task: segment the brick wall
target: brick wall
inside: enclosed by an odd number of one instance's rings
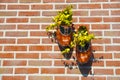
[[[120,80],[120,0],[0,0],[0,80]],[[59,48],[57,44],[56,43],[52,43],[50,39],[48,37],[45,30],[46,26],[50,24],[52,21],[51,17],[56,15],[56,11],[63,9],[67,4],[72,4],[73,6],[73,22],[75,26],[82,25],[87,25],[92,33],[94,33],[96,37],[102,37],[102,39],[93,40],[92,43],[92,47],[95,52],[93,52],[94,58],[95,58],[91,64],[92,65],[80,66],[79,65],[80,69],[76,68],[70,69],[64,65],[64,61],[71,64],[74,61],[72,57],[70,60],[68,60],[64,59],[59,50]],[[75,52],[73,52],[73,55],[75,55]],[[72,66],[75,67],[77,66]],[[84,76],[87,75],[86,77]]]

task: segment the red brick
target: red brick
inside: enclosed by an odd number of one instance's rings
[[[31,66],[52,66],[52,61],[48,60],[30,60],[29,62],[28,60],[28,65]]]
[[[73,15],[76,16],[88,16],[88,11],[73,11]]]
[[[120,58],[120,54],[118,53],[114,53],[114,58],[118,58],[119,59]]]
[[[108,16],[109,15],[109,11],[102,10],[98,11],[99,10],[95,10],[90,12],[90,16]]]
[[[37,25],[26,24],[28,25],[25,24],[24,26],[24,24],[20,25],[22,24],[18,25],[18,29],[25,30],[33,29],[31,30],[36,29],[38,30],[39,29],[39,25],[35,24]]]
[[[60,3],[64,2],[64,0],[43,0],[43,3]]]
[[[98,17],[89,17],[87,18],[79,18],[79,22],[101,22],[102,20],[102,18]]]
[[[105,17],[107,18],[103,18],[104,22],[120,22],[120,17]]]
[[[91,2],[108,2],[108,0],[91,0]]]
[[[0,58],[14,58],[14,54],[12,53],[0,53]]]
[[[0,36],[3,36],[3,32],[0,31]]]
[[[17,43],[18,41],[18,44],[39,44],[40,43],[40,39],[36,38],[21,38],[23,39],[18,39]]]
[[[0,3],[17,3],[19,1],[17,0],[1,0]]]
[[[11,68],[0,68],[0,74],[12,74],[13,73],[13,69]]]
[[[77,76],[55,76],[55,80],[79,80],[79,77]]]
[[[79,9],[100,9],[101,7],[101,5],[99,4],[79,4]]]
[[[49,38],[42,38],[42,44],[54,44],[54,42],[51,42],[53,41]]]
[[[3,62],[3,66],[26,66],[27,62],[28,61],[22,60],[4,60]]]
[[[113,38],[113,43],[120,43],[120,38]]]
[[[111,76],[107,77],[107,80],[120,80],[120,77],[118,76],[119,77],[115,76]]]
[[[15,70],[15,74],[34,74],[39,73],[39,69],[37,68],[16,68]]]
[[[28,10],[29,9],[29,5],[8,5],[8,10]]]
[[[64,66],[64,62],[60,60],[55,60],[54,62],[54,66]]]
[[[28,79],[31,80],[53,80],[53,77],[51,76],[29,76]]]
[[[31,23],[48,23],[52,22],[52,18],[31,18]]]
[[[4,23],[4,18],[0,18],[0,23]]]
[[[109,0],[112,2],[119,2],[119,0]]]
[[[120,49],[120,45],[116,46],[115,45],[111,46],[105,46],[105,50],[108,51],[119,51]]]
[[[69,5],[63,4],[56,4],[55,7],[55,9],[63,9],[67,7]],[[77,5],[74,4],[72,5],[74,10],[75,9],[77,8]]]
[[[0,11],[0,16],[16,16],[17,14],[17,12],[13,11],[2,11],[1,13]]]
[[[115,71],[117,75],[120,75],[120,69],[116,69]]]
[[[38,59],[39,58],[39,54],[37,53],[16,53],[16,58],[19,59],[17,58],[25,59],[23,58],[28,59]]]
[[[113,9],[116,8],[120,8],[120,7],[119,3],[110,3],[112,4],[108,3],[110,4],[103,4],[103,8]]]
[[[105,59],[112,59],[112,53],[94,53],[94,57],[97,58],[103,57],[101,58]]]
[[[95,66],[104,67],[104,61],[98,61],[100,60],[97,61],[92,63],[92,66],[94,66],[97,67]]]
[[[1,3],[0,8],[1,10],[6,8],[6,5],[2,5]],[[3,1],[4,1],[5,0],[3,0]]]
[[[42,11],[42,16],[51,16],[49,17],[53,16],[56,16],[57,14],[57,12],[55,11]]]
[[[106,66],[115,67],[119,67],[120,65],[120,61],[106,61]]]
[[[28,18],[7,18],[6,22],[9,23],[24,23],[28,22]]]
[[[4,49],[4,51],[26,51],[27,50],[27,46],[5,46]]]
[[[30,46],[29,49],[31,51],[51,51],[52,50],[52,46]]]
[[[59,53],[42,53],[41,56],[42,59],[62,59],[64,57]]]
[[[92,49],[96,51],[103,51],[103,46],[92,46]]]
[[[27,32],[23,31],[22,32],[18,31],[10,31],[6,32],[5,36],[10,37],[26,37],[28,35]]]
[[[112,36],[110,37],[115,36],[120,36],[120,31],[105,31],[104,35],[107,36]]]
[[[63,68],[41,68],[41,73],[44,74],[64,74],[65,73],[65,69]]]
[[[100,76],[102,77],[81,77],[81,80],[106,80],[106,77]]]
[[[93,39],[92,42],[94,44],[110,44],[111,43],[111,39],[107,38],[104,38],[100,39]]]
[[[95,30],[93,29],[98,30],[103,30],[110,29],[110,25],[108,24],[92,24],[92,30]]]
[[[28,12],[24,11],[20,11],[22,12],[19,12],[19,16],[40,16],[40,12],[36,11],[26,11]]]
[[[113,75],[114,73],[113,74],[113,69],[94,69],[94,74],[97,75]]]
[[[111,15],[118,15],[119,17],[120,13],[120,10],[112,10],[111,13]]]
[[[0,40],[0,44],[15,44],[16,39],[15,41],[15,39],[5,38],[1,38]]]
[[[120,29],[120,26],[119,28],[120,24],[112,24],[112,29]]]
[[[81,74],[80,70],[78,69],[67,69],[67,74]]]
[[[92,33],[96,36],[102,36],[103,35],[102,31],[91,31],[91,33]]]
[[[2,76],[2,80],[26,80],[26,77],[24,76]]]
[[[18,2],[23,3],[40,3],[42,1],[40,0],[21,0]]]
[[[53,5],[49,4],[40,4],[38,5],[33,5],[32,4],[31,9],[36,10],[48,10],[51,9],[49,10],[53,9]]]
[[[90,2],[87,0],[68,0],[65,2],[70,3],[74,3],[85,2]]]
[[[2,46],[0,46],[0,50],[2,51]]]
[[[42,36],[40,37],[44,36],[48,36],[46,31],[31,31],[30,34],[30,36]]]
[[[12,30],[16,29],[16,26],[14,25],[0,25],[0,30]]]

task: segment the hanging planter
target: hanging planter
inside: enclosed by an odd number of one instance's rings
[[[79,63],[80,62],[82,64],[84,64],[88,62],[91,56],[91,40],[94,39],[94,35],[93,34],[89,34],[89,33],[86,27],[84,26],[80,26],[77,32],[78,33],[73,34],[75,35],[76,43],[76,57]]]
[[[72,40],[73,27],[72,20],[72,6],[70,6],[72,5],[68,6],[63,10],[58,12],[58,14],[53,18],[53,22],[55,23],[49,25],[46,29],[47,32],[50,32],[50,30],[56,30],[52,33],[55,34],[51,37],[54,37],[55,41],[56,40],[60,47],[62,47],[62,49],[61,49],[63,54],[66,53],[70,52],[70,50],[71,50],[69,46]],[[67,47],[67,51],[63,51],[66,50]]]

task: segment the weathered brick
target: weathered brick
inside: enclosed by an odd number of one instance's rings
[[[16,26],[14,25],[0,25],[0,30],[12,30],[16,29]]]
[[[79,77],[77,76],[55,76],[55,80],[79,80]]]
[[[115,36],[120,36],[120,31],[105,31],[104,34],[106,36],[112,36],[110,37]]]
[[[120,75],[120,69],[116,69],[115,71],[117,75]]]
[[[15,74],[34,74],[39,73],[39,69],[37,68],[16,68],[15,70]]]
[[[38,59],[39,57],[39,53],[17,53],[16,56],[17,60],[18,58],[23,59],[25,58],[26,59]]]
[[[2,5],[1,3],[0,8],[2,10],[4,10],[6,7],[6,5]]]
[[[17,14],[17,12],[15,11],[2,11],[1,13],[0,11],[0,16],[16,16]]]
[[[48,60],[50,61],[46,60],[30,60],[28,63],[29,66],[51,66],[52,65],[52,61]]]
[[[103,10],[97,11],[99,10],[93,10],[95,11],[90,11],[90,16],[108,16],[109,15],[109,11],[104,11],[106,10],[101,11]]]
[[[92,24],[92,30],[95,30],[93,29],[98,30],[103,30],[110,29],[110,24]]]
[[[25,10],[29,9],[29,5],[8,5],[8,10]]]
[[[81,77],[82,80],[106,80],[106,77],[100,76],[102,77],[99,76],[97,77]]]
[[[11,68],[0,68],[0,74],[12,74],[13,73],[13,69]]]
[[[31,23],[48,23],[52,22],[52,19],[50,18],[31,18]]]
[[[120,17],[106,17],[102,19],[105,21],[103,22],[120,22]]]
[[[118,45],[119,46],[112,45],[114,46],[105,46],[105,50],[108,51],[119,51],[120,50],[120,46]]]
[[[59,53],[42,53],[41,56],[42,59],[62,59],[64,57]]]
[[[73,16],[88,16],[88,11],[73,11]]]
[[[21,0],[18,2],[23,3],[40,3],[42,1],[40,0]]]
[[[113,75],[114,73],[113,74],[113,69],[94,69],[94,74],[97,75]]]
[[[29,76],[28,79],[31,80],[53,80],[53,77],[51,76]]]
[[[89,0],[68,0],[65,2],[70,3],[78,3],[81,2],[79,3],[84,2],[89,2]]]
[[[6,22],[9,23],[27,23],[28,22],[28,18],[7,18]]]
[[[103,8],[108,9],[120,8],[120,7],[119,3],[109,3],[107,4],[103,4]]]
[[[4,18],[0,18],[0,23],[4,23]]]
[[[107,77],[107,80],[120,80],[120,77],[118,76],[119,77],[115,76],[114,76]]]
[[[6,32],[5,36],[10,37],[25,37],[29,34],[27,32],[23,31],[24,32],[18,31],[10,31]]]
[[[0,3],[17,3],[19,1],[17,0],[1,0]]]
[[[79,4],[78,7],[79,5],[79,9],[100,9],[101,7],[101,5],[99,4]]]
[[[31,31],[30,34],[30,36],[42,36],[40,37],[44,36],[48,36],[47,33],[48,32],[42,31]]]
[[[60,3],[64,2],[64,0],[43,0],[43,3]]]
[[[22,60],[4,60],[3,62],[3,66],[26,66],[27,62],[28,61]]]
[[[39,29],[39,25],[35,24],[37,25],[25,24],[19,24],[17,27],[18,29],[23,30],[35,30],[33,29],[38,30]]]
[[[33,5],[32,4],[31,9],[36,10],[49,10],[50,8],[50,11],[53,7],[53,5],[49,4],[41,4],[39,5]]]

